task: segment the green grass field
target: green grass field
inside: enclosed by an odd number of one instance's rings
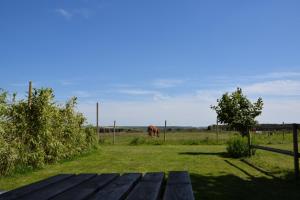
[[[174,170],[186,170],[190,173],[195,194],[196,199],[300,199],[300,181],[293,181],[293,158],[288,156],[258,150],[254,157],[242,159],[234,159],[226,157],[226,146],[219,141],[220,145],[211,144],[208,138],[208,145],[201,142],[191,145],[187,145],[197,132],[184,135],[184,133],[177,133],[177,135],[168,135],[167,140],[167,144],[161,145],[153,139],[147,138],[143,135],[139,134],[128,134],[117,137],[117,145],[110,145],[111,136],[109,134],[99,149],[72,160],[47,166],[43,169],[0,178],[0,189],[8,190],[40,180],[59,173],[83,173],[142,172],[163,171],[167,173]],[[145,141],[139,145],[128,145],[137,136],[144,137]],[[271,145],[280,148],[291,146],[287,143]],[[199,141],[208,137],[197,135]],[[211,141],[216,135],[211,135]],[[225,137],[219,135],[220,138]]]

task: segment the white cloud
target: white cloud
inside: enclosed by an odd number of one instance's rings
[[[84,8],[75,9],[69,10],[61,8],[57,8],[59,9],[55,9],[55,12],[62,16],[63,17],[68,20],[72,19],[75,16],[79,16],[84,18],[87,19],[91,16],[92,16],[93,12],[90,9]]]
[[[206,126],[215,123],[216,115],[214,111],[210,109],[210,106],[216,103],[216,98],[209,101],[206,99],[201,99],[199,96],[190,96],[169,98],[158,101],[112,101],[100,103],[100,125],[111,125],[115,119],[118,125],[148,125],[150,124],[163,125],[164,120],[168,120],[168,125],[187,126]],[[300,123],[299,115],[300,117],[300,105],[299,100],[277,99],[264,99],[264,108],[262,114],[257,120],[261,123],[282,123],[283,121],[286,123]],[[78,107],[79,111],[83,112],[87,117],[89,122],[95,124],[95,103],[80,103]]]
[[[266,95],[286,96],[295,96],[300,95],[300,81],[292,80],[277,80],[273,81],[270,81],[255,83],[251,85],[245,86],[243,88],[244,92],[251,95],[254,94],[263,95],[268,96]]]
[[[287,72],[274,72],[266,74],[255,76],[256,78],[269,79],[280,79],[285,78],[300,77],[300,72],[291,72],[285,71]]]
[[[151,94],[150,95],[156,94],[159,92],[157,91],[150,90],[134,89],[123,89],[118,91],[121,93],[131,95],[147,95]]]
[[[169,96],[161,93],[161,92],[153,90],[149,90],[133,89],[121,89],[123,90],[119,90],[119,93],[135,96],[150,96],[152,100],[157,101],[164,100],[169,98]]]
[[[64,17],[65,19],[70,20],[73,16],[73,14],[69,11],[65,10],[67,9],[57,8],[59,9],[55,9],[55,12]]]
[[[205,125],[209,124],[214,121],[214,114],[210,107],[209,103],[204,103],[199,100],[195,98],[191,99],[185,98],[176,98],[172,99],[167,99],[159,101],[129,101],[123,102],[119,101],[107,102],[103,102],[100,106],[100,124],[105,125],[110,125],[115,119],[119,125],[146,125],[150,124],[163,125],[164,120],[168,120],[168,125],[179,125],[186,126],[191,125],[198,126]],[[79,111],[83,112],[88,118],[89,122],[95,123],[95,104],[82,103],[78,107]]]
[[[300,106],[299,99],[295,100],[283,99],[264,99],[264,106],[262,114],[258,119],[260,123],[283,123],[281,122],[290,123],[300,123]]]
[[[273,73],[262,75],[267,80],[255,79],[251,79],[248,84],[237,85],[225,84],[221,87],[209,89],[185,91],[185,94],[179,93],[176,95],[169,96],[165,94],[166,89],[178,84],[183,84],[180,81],[171,83],[167,81],[156,80],[151,89],[137,89],[132,86],[128,88],[126,85],[118,91],[117,89],[117,93],[126,95],[148,97],[133,101],[128,101],[118,100],[101,102],[100,107],[100,124],[111,125],[115,119],[119,125],[145,125],[152,124],[163,125],[164,120],[168,120],[168,125],[197,126],[205,126],[215,123],[216,113],[210,109],[210,105],[215,105],[217,98],[220,98],[223,93],[233,91],[239,86],[243,89],[244,93],[252,99],[256,99],[261,96],[264,102],[264,108],[262,114],[258,119],[260,123],[293,123],[300,123],[300,81],[292,78],[300,76],[298,72],[286,72],[284,73]],[[90,102],[83,102],[79,104],[79,110],[86,115],[90,123],[95,123],[95,104]],[[162,93],[159,89],[164,89]]]

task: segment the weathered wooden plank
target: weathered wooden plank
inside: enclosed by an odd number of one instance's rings
[[[50,185],[53,184],[57,183],[63,180],[65,180],[75,175],[72,174],[61,174],[54,176],[31,184],[12,190],[7,192],[1,195],[0,196],[0,200],[12,200],[18,198],[31,192],[33,192],[40,189]]]
[[[155,200],[159,199],[161,193],[162,185],[164,178],[164,173],[162,172],[155,172],[153,173],[149,173],[145,174],[143,178],[138,183],[135,187],[130,193],[128,197],[125,199],[130,200]]]
[[[184,171],[180,172],[170,172],[169,175],[167,183],[166,188],[163,199],[166,200],[194,200],[194,197],[191,183],[190,178],[188,172]]]
[[[53,200],[81,200],[85,199],[93,194],[108,184],[119,176],[120,175],[115,173],[113,174],[104,174],[98,175],[87,181],[76,186],[71,189],[56,196]]]
[[[47,200],[54,197],[59,194],[71,188],[75,187],[75,186],[96,176],[96,174],[79,174],[81,175],[77,175],[65,180],[59,182],[55,184],[52,184],[47,187],[41,189],[31,193],[23,196],[20,198],[18,199],[23,200]]]
[[[139,180],[142,176],[142,174],[140,173],[127,173],[129,174],[125,174],[119,177],[111,183],[96,193],[96,194],[89,198],[89,200],[117,200],[124,199],[126,196],[131,190]]]
[[[278,149],[270,147],[261,146],[257,145],[251,145],[252,149],[253,148],[269,151],[279,153],[291,156],[294,156],[294,152],[293,151]]]
[[[189,173],[186,171],[173,171],[169,173],[167,184],[191,184],[190,177],[189,178]]]

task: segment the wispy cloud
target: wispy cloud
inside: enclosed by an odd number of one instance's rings
[[[160,88],[168,88],[175,87],[179,85],[184,83],[184,80],[178,79],[158,79],[154,81],[153,84],[155,87]]]
[[[70,20],[73,16],[73,15],[70,11],[66,11],[68,10],[61,8],[57,8],[59,9],[55,9],[55,12],[59,14],[61,16],[68,20]]]
[[[59,80],[59,83],[63,86],[68,86],[73,85],[76,83],[74,81],[68,80]]]
[[[189,125],[200,126],[215,123],[216,113],[210,109],[210,105],[215,105],[217,100],[222,94],[236,90],[236,87],[241,87],[246,95],[251,99],[255,101],[258,97],[262,97],[264,102],[264,108],[262,114],[258,119],[260,123],[282,123],[283,121],[287,123],[297,122],[300,114],[300,79],[296,78],[300,76],[300,72],[276,72],[254,76],[248,76],[248,80],[241,76],[232,78],[232,83],[229,79],[222,84],[215,85],[211,85],[215,80],[206,79],[205,81],[194,81],[192,88],[186,87],[185,82],[177,79],[161,79],[153,81],[146,85],[131,84],[119,85],[113,88],[115,98],[111,99],[105,99],[102,103],[102,123],[108,125],[115,120],[121,125],[134,125],[161,124],[166,119],[170,125]],[[79,110],[86,114],[90,122],[95,122],[94,103],[89,104],[84,102],[80,104]],[[176,90],[176,86],[184,86],[185,90]],[[130,98],[121,99],[125,96]],[[91,99],[87,97],[85,100]]]
[[[159,93],[157,91],[151,90],[133,89],[121,89],[123,90],[119,90],[119,94],[120,93],[131,95],[146,95]]]
[[[180,125],[184,126],[191,125],[197,126],[210,124],[210,123],[215,121],[214,112],[209,108],[210,104],[206,103],[202,103],[198,100],[194,98],[192,99],[180,97],[176,97],[158,101],[116,101],[102,102],[101,107],[102,116],[100,124],[109,125],[115,120],[117,121],[117,124],[124,125],[146,125],[150,124],[163,125],[164,120],[168,120],[168,125]],[[95,104],[81,103],[78,108],[80,112],[81,110],[88,118],[91,123],[95,122]]]
[[[284,72],[274,72],[266,74],[256,76],[257,78],[266,79],[264,78],[271,79],[280,79],[287,78],[300,77],[300,72],[296,72],[286,71]]]
[[[249,85],[243,87],[245,92],[249,94],[256,94],[263,95],[268,96],[266,95],[285,96],[296,96],[300,95],[300,81],[294,80],[277,80],[273,81],[269,81],[256,83]]]
[[[161,92],[155,90],[151,90],[135,89],[121,89],[123,90],[119,90],[119,93],[130,95],[137,96],[150,96],[152,100],[157,101],[164,100],[169,98],[169,96],[161,93]]]
[[[86,19],[90,18],[93,14],[93,13],[90,9],[86,8],[70,9],[69,10],[61,8],[57,8],[59,9],[55,9],[55,12],[66,19],[67,20],[71,20],[73,17],[78,16],[82,17]]]

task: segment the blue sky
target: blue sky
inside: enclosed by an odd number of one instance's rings
[[[234,90],[238,86],[243,88],[248,97],[254,99],[260,96],[265,100],[265,108],[259,122],[299,122],[300,110],[300,1],[267,0],[251,1],[229,0],[75,0],[0,0],[0,66],[1,72],[0,87],[12,92],[17,91],[20,97],[25,95],[28,80],[32,80],[36,87],[54,87],[57,100],[61,102],[72,96],[79,96],[78,109],[86,115],[89,122],[95,123],[95,101],[101,101],[100,124],[109,125],[115,120],[122,125],[133,125],[162,124],[166,118],[171,125],[187,125],[200,126],[215,123],[215,114],[209,108],[223,92]]]

